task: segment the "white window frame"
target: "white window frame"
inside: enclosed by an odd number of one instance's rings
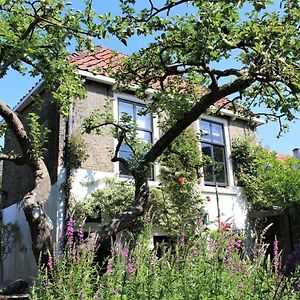
[[[114,93],[113,98],[113,115],[116,120],[118,120],[119,114],[118,105],[118,101],[121,100],[132,102],[138,104],[146,105],[151,102],[151,100],[147,100],[145,101],[140,99],[134,95],[129,94],[125,93]],[[152,112],[152,142],[155,143],[159,138],[158,118],[156,114]],[[158,174],[159,176],[159,169],[158,164],[154,164],[153,169],[153,179],[149,182],[155,182],[157,179]],[[119,165],[118,163],[114,163],[114,172],[115,174],[119,174]],[[114,150],[115,150],[118,143],[118,139],[114,139]],[[120,179],[127,179],[126,176],[119,176]]]
[[[218,189],[225,191],[233,188],[234,184],[233,172],[231,160],[230,161],[231,151],[229,133],[229,125],[227,120],[222,118],[212,116],[208,115],[202,115],[198,120],[196,125],[197,127],[197,132],[201,133],[200,129],[200,119],[201,119],[221,124],[223,126],[224,138],[225,162],[226,168],[227,182],[227,186],[225,187],[218,187]],[[208,192],[216,190],[214,186],[203,185],[203,190]],[[201,152],[201,142],[199,139],[199,146]],[[204,177],[202,177],[202,181],[204,184]]]

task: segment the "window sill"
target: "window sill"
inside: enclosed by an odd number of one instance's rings
[[[229,195],[237,195],[238,193],[238,188],[235,186],[230,186],[226,187],[218,187],[218,193],[222,195],[226,194]],[[213,186],[203,186],[202,189],[203,193],[216,193],[216,188]]]

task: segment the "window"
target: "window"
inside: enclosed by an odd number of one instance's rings
[[[140,113],[145,109],[144,105],[134,102],[127,101],[122,99],[118,99],[118,116],[119,120],[122,114],[126,114],[130,116],[135,122],[137,126],[137,135],[140,140],[145,142],[152,143],[152,115],[149,113],[145,115]],[[119,157],[127,159],[132,155],[132,151],[129,146],[124,143],[120,146]],[[131,176],[130,172],[124,168],[124,167],[120,162],[119,167],[120,174],[123,175]]]
[[[223,125],[219,123],[203,119],[200,120],[201,144],[202,154],[208,156],[211,160],[211,164],[204,168],[204,177],[205,185],[210,185],[227,186],[227,177],[225,149],[225,143]]]

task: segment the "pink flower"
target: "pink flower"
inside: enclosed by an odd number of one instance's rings
[[[73,238],[74,230],[74,226],[73,226],[74,224],[72,218],[70,217],[67,222],[66,231],[67,240],[67,244],[69,248],[72,248],[73,244]]]
[[[181,176],[178,180],[179,183],[182,184],[184,183],[184,178],[182,177]]]
[[[183,232],[182,231],[179,237],[179,244],[181,245],[185,244],[185,236]]]
[[[127,266],[127,270],[129,274],[133,273],[133,265],[132,258],[129,258]]]
[[[201,183],[201,179],[200,178],[196,180],[196,182],[199,186]]]
[[[129,251],[129,249],[127,248],[123,248],[121,251],[121,256],[124,257],[128,257]]]
[[[82,227],[80,226],[80,227],[78,234],[79,242],[81,245],[84,241],[84,232]]]
[[[211,200],[210,196],[206,196],[206,199],[209,203]]]
[[[111,256],[114,256],[115,252],[115,248],[113,246],[112,248],[111,246],[110,251]]]
[[[109,261],[107,265],[107,271],[108,273],[112,273],[112,265],[110,261]]]
[[[231,224],[230,223],[222,222],[221,223],[221,229],[224,231],[230,231],[231,229]]]

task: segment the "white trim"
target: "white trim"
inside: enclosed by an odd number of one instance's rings
[[[250,122],[255,124],[259,126],[260,125],[266,124],[266,121],[258,118],[256,117],[248,117],[237,114],[230,110],[226,109],[221,109],[220,112],[221,115],[223,115],[231,117],[233,119],[237,118],[241,120],[250,121]]]
[[[39,91],[41,87],[44,82],[45,81],[41,79],[32,89],[32,90],[25,95],[22,100],[21,99],[13,109],[13,111],[20,111],[26,107],[32,100],[32,95],[33,95]]]
[[[198,119],[197,124],[197,130],[199,134],[200,132],[200,119],[202,119],[222,124],[223,126],[224,134],[225,154],[226,166],[227,176],[228,186],[224,188],[223,189],[222,187],[224,194],[226,189],[228,191],[225,193],[232,193],[231,191],[234,186],[234,181],[232,164],[230,159],[231,153],[230,145],[228,121],[226,119],[218,117],[214,117],[209,115],[203,115]],[[200,150],[201,152],[201,141],[199,144]],[[204,190],[208,188],[208,186],[204,186]],[[202,182],[204,182],[204,178],[202,178]],[[221,188],[220,186],[219,189]]]
[[[94,81],[99,82],[110,85],[114,86],[117,82],[115,79],[107,76],[101,75],[94,75],[94,74],[87,71],[85,71],[79,70],[78,73],[81,76],[86,78],[86,79]],[[147,88],[145,92],[146,94],[151,96],[157,92],[157,90],[151,88]],[[135,91],[137,90],[139,86],[135,84],[128,85],[130,90]]]

